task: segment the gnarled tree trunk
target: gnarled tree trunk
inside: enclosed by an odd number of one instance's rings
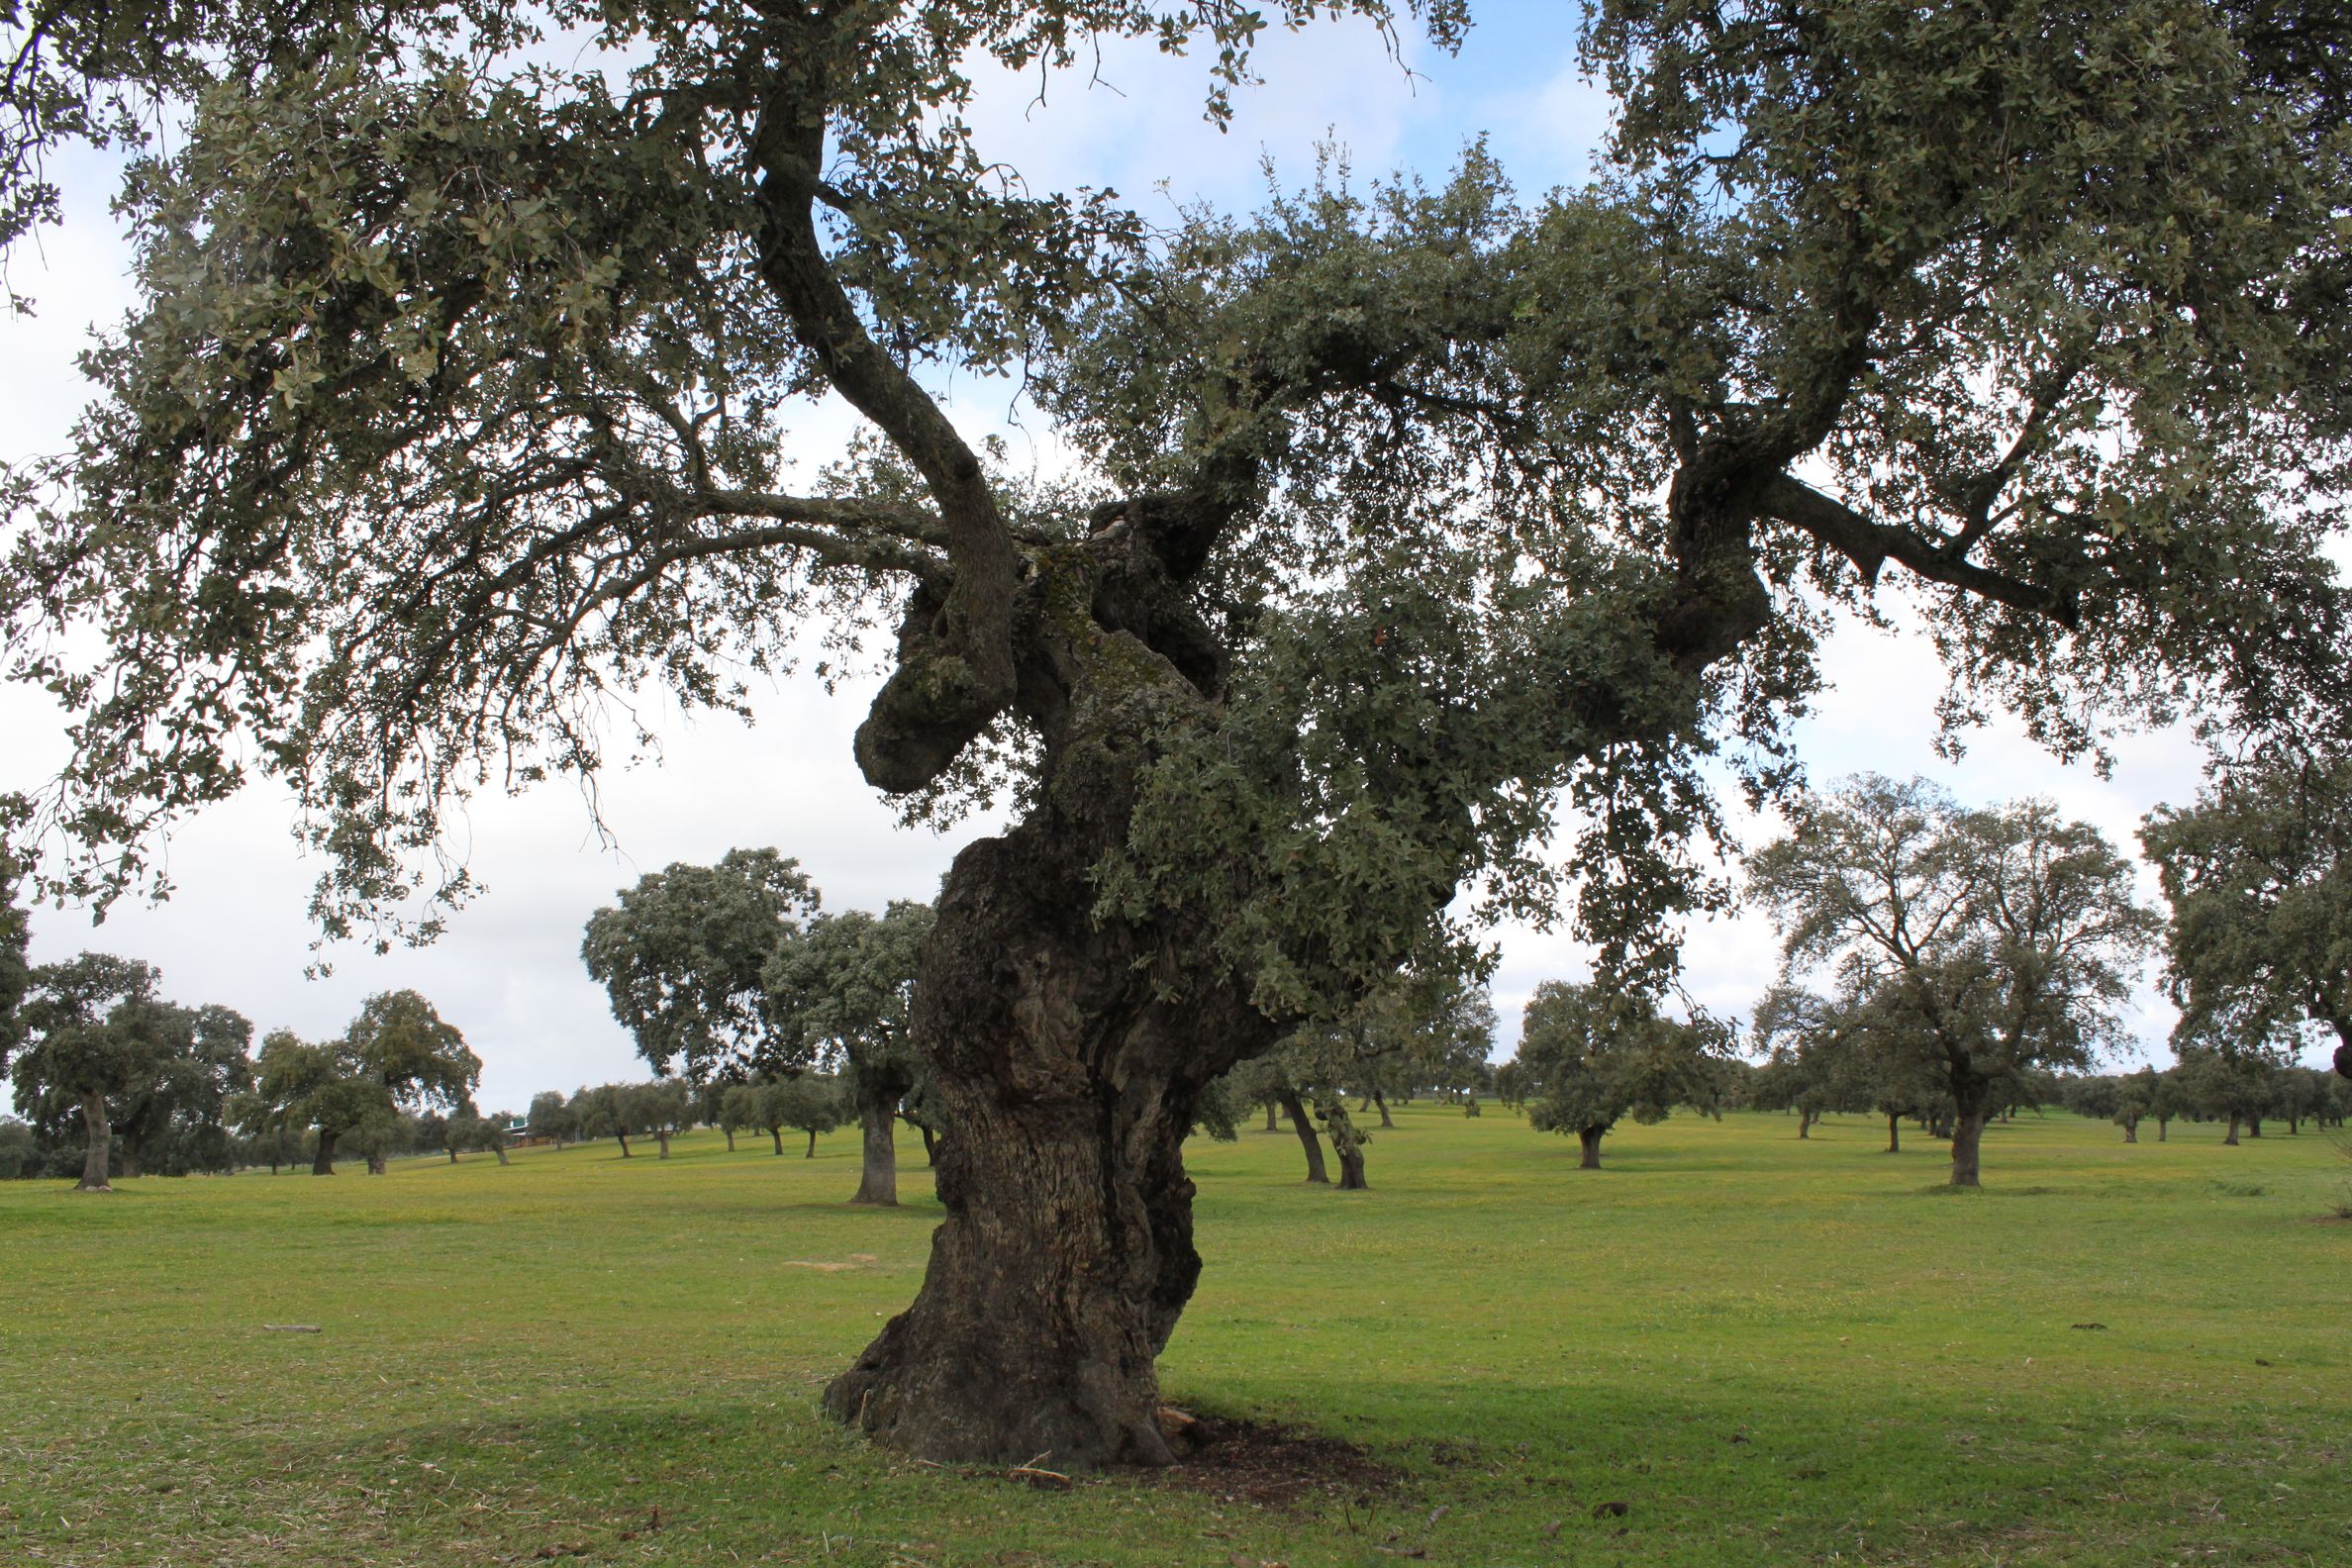
[[[1599,1126],[1587,1126],[1578,1129],[1580,1153],[1579,1169],[1601,1169],[1601,1142],[1609,1128]]]
[[[1056,1466],[1168,1462],[1154,1364],[1200,1273],[1181,1148],[1203,1087],[1234,1059],[1272,1044],[1272,1027],[1235,992],[1202,984],[1172,1003],[1134,963],[1131,929],[1089,921],[1085,870],[1094,857],[1080,834],[1056,834],[1049,820],[966,847],[951,869],[926,948],[913,1021],[954,1134],[937,1148],[937,1189],[945,1210],[919,1297],[826,1392],[826,1409],[897,1448],[939,1461],[1018,1461],[1041,1455]]]

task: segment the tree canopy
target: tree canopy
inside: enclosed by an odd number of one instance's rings
[[[2175,1041],[2192,1046],[2280,1050],[2300,1044],[2313,1027],[2334,1036],[2337,1071],[2352,1078],[2352,760],[2278,757],[2227,770],[2190,806],[2160,808],[2148,817],[2139,834],[2172,909],[2166,948],[2169,988],[2181,1011]]]
[[[767,671],[886,668],[854,749],[867,780],[928,810],[1010,787],[1017,826],[963,851],[943,893],[910,1026],[945,1106],[947,1221],[923,1295],[827,1396],[836,1413],[934,1458],[1166,1459],[1150,1369],[1199,1274],[1179,1146],[1208,1082],[1414,963],[1464,962],[1481,919],[1567,911],[1614,988],[1664,981],[1678,914],[1724,897],[1690,842],[1715,821],[1711,756],[1777,790],[1828,627],[1903,602],[1925,623],[1951,670],[1950,725],[2005,707],[2061,753],[2096,751],[2109,726],[2192,714],[2211,730],[2340,736],[2347,717],[2343,588],[2327,556],[2346,481],[2352,161],[2334,55],[2254,4],[2094,0],[2020,9],[1795,0],[1612,0],[1562,20],[1618,105],[1607,178],[1523,203],[1482,151],[1445,184],[1354,189],[1334,172],[1246,220],[1209,216],[1154,237],[1107,191],[1032,192],[973,143],[969,59],[1051,67],[1118,37],[1205,47],[1213,114],[1245,75],[1259,10],[1156,0],[962,0],[746,8],[490,0],[362,12],[339,0],[149,0],[58,34],[9,88],[18,141],[86,134],[112,92],[172,94],[187,126],[130,176],[142,305],[88,356],[101,395],[66,453],[13,473],[0,604],[13,675],[49,684],[75,713],[75,755],[41,805],[44,888],[97,896],[158,880],[154,833],[259,770],[289,782],[325,867],[314,908],[327,932],[429,935],[470,885],[443,833],[467,791],[600,769],[614,695],[660,687],[690,706],[747,709]],[[1077,462],[1056,485],[999,472],[932,393],[950,371],[1018,367]],[[837,393],[871,429],[848,453],[805,451],[791,417]],[[1274,21],[1404,14],[1379,0],[1282,1]],[[576,25],[607,52],[551,65],[543,40]],[[1409,10],[1450,44],[1465,8],[1431,0]]]
[[[1524,1011],[1518,1058],[1530,1122],[1536,1128],[1574,1134],[1580,1141],[1580,1168],[1599,1169],[1602,1138],[1625,1115],[1644,1125],[1663,1121],[1678,1104],[1712,1104],[1715,1088],[1711,1059],[1728,1048],[1728,1031],[1712,1020],[1677,1021],[1659,1014],[1653,998],[1593,985],[1546,981],[1539,984]]]
[[[632,1033],[640,1055],[658,1072],[678,1070],[691,1080],[774,1056],[775,1041],[762,971],[785,934],[816,910],[820,895],[794,861],[769,848],[729,850],[714,867],[675,863],[620,892],[618,906],[600,909],[590,917],[581,950],[588,972],[607,989],[615,1018]]]

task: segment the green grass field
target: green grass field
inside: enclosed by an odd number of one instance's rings
[[[1416,1106],[1371,1146],[1371,1193],[1304,1188],[1289,1132],[1195,1149],[1205,1280],[1161,1368],[1172,1403],[1347,1438],[1399,1473],[1393,1486],[1272,1506],[1136,1476],[1091,1480],[1066,1493],[892,1459],[819,1419],[816,1391],[916,1289],[934,1213],[917,1145],[897,1214],[843,1207],[857,1175],[851,1134],[822,1139],[814,1162],[704,1133],[624,1163],[610,1145],[395,1165],[388,1176],[139,1180],[100,1200],[49,1183],[0,1184],[0,1563],[73,1565],[627,1563],[1603,1564],[2352,1563],[2352,1225],[2327,1221],[2352,1172],[2315,1133],[2224,1147],[2210,1126],[2124,1147],[2114,1129],[2057,1115],[1988,1131],[1982,1194],[1943,1193],[1943,1148],[1919,1136],[1890,1158],[1878,1124],[1834,1119],[1804,1143],[1777,1115],[1623,1128],[1597,1174],[1574,1170],[1576,1146],[1491,1109],[1481,1120]]]

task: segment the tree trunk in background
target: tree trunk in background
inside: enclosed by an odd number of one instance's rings
[[[458,1151],[454,1144],[446,1145],[446,1150],[450,1164],[459,1164]]]
[[[1888,1115],[1889,1143],[1886,1152],[1897,1155],[1901,1152],[1900,1137],[1900,1113]]]
[[[1384,1128],[1393,1128],[1395,1126],[1388,1103],[1382,1095],[1376,1091],[1371,1100],[1380,1113],[1380,1126]]]
[[[2169,1117],[2159,1117],[2158,1122],[2158,1139],[2159,1143],[2168,1141]]]
[[[1579,1169],[1600,1169],[1602,1140],[1608,1130],[1605,1127],[1589,1126],[1579,1129],[1578,1135],[1580,1148]]]
[[[499,1164],[503,1167],[510,1164],[507,1146],[503,1140],[491,1145],[492,1151],[495,1155]]]
[[[626,1159],[632,1157],[629,1145],[629,1135],[625,1132],[616,1132],[616,1137],[621,1149],[622,1157]]]
[[[339,1132],[322,1129],[312,1169],[314,1176],[327,1176],[334,1174],[334,1161]]]
[[[1464,1104],[1464,1110],[1465,1118],[1476,1118],[1481,1117],[1482,1113],[1476,1091],[1472,1090],[1467,1093]]]
[[[2237,1114],[2233,1113],[2229,1116],[2227,1133],[2223,1141],[2225,1146],[2237,1146],[2240,1141],[2239,1137],[2240,1118]]]
[[[780,1134],[780,1127],[770,1127],[772,1141],[774,1146],[773,1151],[775,1155],[781,1156],[784,1152]]]
[[[365,1156],[367,1172],[372,1176],[383,1176],[387,1169],[387,1156],[371,1152]]]
[[[112,1136],[103,1092],[91,1091],[82,1096],[82,1113],[85,1126],[85,1156],[83,1170],[75,1189],[79,1192],[112,1192],[109,1174]]]
[[[731,1153],[735,1152],[735,1130],[731,1125],[722,1128],[726,1138],[727,1151]]]
[[[1800,1122],[1798,1135],[1799,1139],[1810,1139],[1810,1128],[1815,1119],[1814,1114],[1812,1110],[1800,1108]]]
[[[137,1135],[128,1131],[120,1137],[114,1139],[115,1150],[127,1179],[137,1179],[144,1175],[143,1145]]]
[[[665,1129],[656,1129],[655,1133],[658,1147],[658,1158],[666,1160],[669,1156],[670,1133]]]
[[[812,1127],[807,1129],[807,1146],[804,1158],[813,1160],[818,1133],[816,1128]]]
[[[1981,1098],[1972,1103],[1963,1099],[1962,1107],[1954,1119],[1952,1136],[1952,1160],[1949,1186],[1979,1188],[1981,1138],[1987,1120]]]
[[[1270,1099],[1265,1102],[1265,1121],[1264,1131],[1271,1133],[1279,1131],[1278,1113],[1274,1100]]]
[[[2251,1138],[2259,1138],[2262,1134],[2262,1118],[2258,1115],[2251,1115],[2246,1120],[2246,1135]]]
[[[918,1130],[924,1145],[927,1166],[936,1167],[936,1134],[929,1125],[918,1125]]]
[[[1342,1099],[1335,1096],[1321,1107],[1319,1113],[1329,1134],[1332,1147],[1340,1166],[1339,1190],[1365,1190],[1368,1186],[1365,1176],[1365,1163],[1362,1151],[1364,1140],[1354,1127]]]
[[[2136,1133],[2138,1118],[2126,1118],[2121,1123],[2123,1133],[2123,1141],[2128,1144],[2137,1143]]]
[[[1290,1120],[1305,1152],[1308,1183],[1327,1184],[1328,1178],[1321,1145],[1313,1124],[1295,1091],[1286,1089],[1279,1097],[1284,1112]]]
[[[897,1207],[894,1127],[898,1091],[868,1093],[861,1080],[858,1108],[862,1138],[861,1181],[850,1203],[863,1205]]]

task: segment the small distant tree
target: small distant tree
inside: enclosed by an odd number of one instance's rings
[[[650,1132],[656,1139],[659,1159],[669,1158],[671,1137],[684,1130],[692,1122],[693,1095],[689,1085],[679,1079],[666,1078],[631,1087],[635,1118],[640,1131]]]
[[[2047,803],[2026,801],[1992,810],[1965,811],[1928,783],[1860,775],[1829,796],[1810,798],[1793,810],[1793,832],[1747,859],[1750,890],[1770,909],[1784,938],[1784,975],[1792,982],[1818,968],[1835,977],[1839,1009],[1867,1020],[1887,1049],[1907,1049],[1939,1074],[1954,1106],[1951,1185],[1979,1186],[1981,1137],[1986,1120],[2036,1069],[2085,1067],[2117,1030],[2130,973],[2155,941],[2160,923],[2133,898],[2131,868],[2091,826],[2061,821]]]
[[[1645,1124],[1663,1121],[1675,1106],[1713,1097],[1709,1058],[1722,1049],[1726,1039],[1718,1026],[1670,1020],[1660,1015],[1650,997],[1591,985],[1547,981],[1540,983],[1523,1013],[1519,1058],[1530,1086],[1528,1115],[1535,1128],[1575,1134],[1579,1140],[1581,1169],[1601,1169],[1601,1142],[1609,1130],[1625,1115]]]
[[[445,1123],[441,1136],[451,1163],[457,1163],[461,1152],[493,1152],[502,1166],[508,1164],[506,1126],[511,1119],[505,1112],[492,1117],[484,1117],[471,1105],[459,1108]]]
[[[368,1126],[367,1149],[371,1173],[381,1173],[382,1160],[392,1149],[383,1124],[407,1113],[454,1109],[469,1102],[482,1068],[456,1029],[441,1020],[430,1002],[412,989],[371,995],[339,1040],[313,1044],[281,1029],[266,1037],[256,1063],[259,1092],[290,1126],[315,1127],[319,1138],[312,1174],[329,1175],[344,1138],[364,1124]]]
[[[780,1128],[789,1127],[807,1133],[806,1158],[813,1158],[817,1136],[843,1124],[846,1096],[837,1079],[812,1074],[802,1074],[758,1087],[763,1102],[760,1117],[778,1138],[777,1152],[781,1153]]]
[[[638,1108],[632,1093],[633,1085],[608,1084],[576,1090],[570,1104],[577,1115],[579,1134],[588,1140],[612,1135],[617,1141],[624,1159],[633,1157],[628,1138],[641,1129],[635,1119]]]
[[[578,1114],[560,1091],[549,1090],[536,1094],[530,1104],[528,1125],[532,1136],[552,1138],[559,1150],[566,1141],[578,1135]]]
[[[2259,1047],[2243,1042],[2230,1045],[2186,1043],[2177,1046],[2179,1062],[2174,1075],[2182,1106],[2198,1116],[2226,1123],[2224,1146],[2238,1146],[2244,1125],[2262,1115],[2270,1099],[2273,1074],[2283,1064]]]
[[[42,1157],[39,1137],[29,1124],[13,1119],[0,1118],[0,1180],[13,1180],[39,1175]]]
[[[340,1146],[362,1157],[368,1174],[379,1177],[386,1173],[390,1156],[416,1150],[420,1133],[419,1119],[405,1115],[389,1105],[371,1103],[366,1111],[341,1135]]]

